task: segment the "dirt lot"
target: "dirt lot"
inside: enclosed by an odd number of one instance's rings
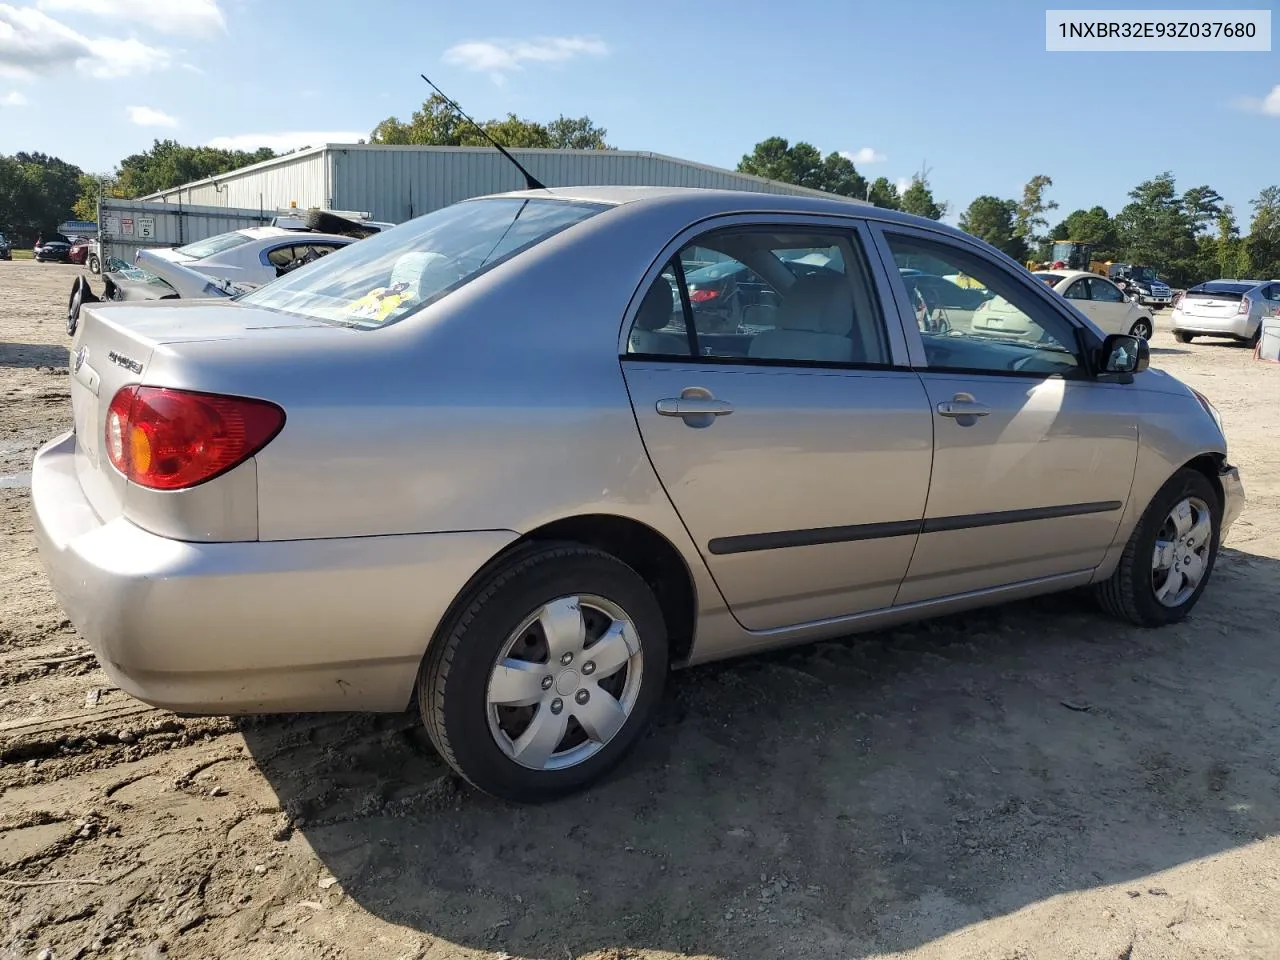
[[[1155,337],[1155,360],[1207,393],[1220,407],[1250,498],[1194,619],[1160,632],[1121,628],[1073,596],[1045,600],[683,673],[674,677],[656,727],[612,782],[570,801],[535,809],[509,808],[457,784],[433,754],[412,717],[299,716],[250,721],[181,717],[148,708],[113,690],[58,609],[38,565],[26,489],[31,452],[70,420],[64,306],[73,268],[5,262],[0,278],[0,957],[446,958],[868,957],[1127,960],[1280,956],[1280,443],[1275,440],[1280,371],[1230,344],[1176,345],[1165,331]]]

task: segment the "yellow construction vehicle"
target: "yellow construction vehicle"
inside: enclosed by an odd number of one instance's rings
[[[1093,244],[1075,241],[1055,241],[1050,244],[1048,258],[1043,261],[1028,260],[1027,267],[1031,271],[1049,269],[1060,263],[1064,269],[1086,270],[1107,277],[1110,261],[1092,260]]]

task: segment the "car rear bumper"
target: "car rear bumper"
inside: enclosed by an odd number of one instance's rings
[[[1220,539],[1225,539],[1227,532],[1241,514],[1246,501],[1245,491],[1237,468],[1228,464],[1223,466],[1219,474],[1219,479],[1223,492],[1224,500]]]
[[[408,705],[420,660],[437,625],[471,575],[518,536],[507,530],[276,542],[190,543],[157,536],[120,517],[103,523],[84,496],[74,468],[75,436],[70,432],[42,447],[33,462],[32,487],[36,534],[42,559],[59,603],[93,649],[112,682],[142,701],[182,712],[208,714],[325,710],[401,711]]]
[[[1213,336],[1224,336],[1244,338],[1251,337],[1258,324],[1258,320],[1246,314],[1236,314],[1223,318],[1201,317],[1187,314],[1176,308],[1171,316],[1171,329],[1180,332]]]

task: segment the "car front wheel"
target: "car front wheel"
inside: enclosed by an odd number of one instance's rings
[[[1143,317],[1133,323],[1130,332],[1131,336],[1138,337],[1144,340],[1150,340],[1153,333],[1152,321],[1148,318]]]
[[[1175,331],[1174,335],[1177,342],[1183,344],[1190,344],[1194,339],[1194,335],[1181,331]]]
[[[666,627],[660,606],[648,585],[633,569],[606,552],[576,544],[534,544],[516,552],[481,579],[432,645],[418,676],[418,704],[429,735],[442,757],[465,779],[487,793],[515,802],[538,802],[573,792],[599,779],[623,757],[643,731],[662,693],[668,664]]]
[[[1218,492],[1207,478],[1197,470],[1185,468],[1175,473],[1153,498],[1130,537],[1120,561],[1111,577],[1096,587],[1097,597],[1106,612],[1141,626],[1162,626],[1183,620],[1198,601],[1211,576],[1218,552],[1222,509]]]

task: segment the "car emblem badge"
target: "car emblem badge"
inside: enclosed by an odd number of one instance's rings
[[[87,348],[82,346],[76,351],[74,363],[73,372],[78,374],[86,359],[88,354]]]

